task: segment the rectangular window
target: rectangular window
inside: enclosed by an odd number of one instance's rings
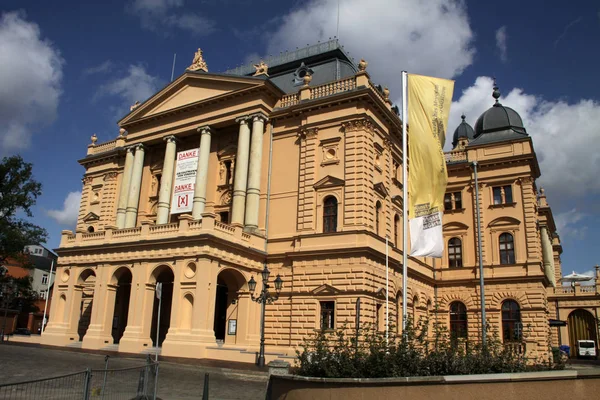
[[[446,193],[444,197],[444,208],[446,211],[451,210],[452,210],[452,206],[451,193]]]
[[[512,185],[506,185],[502,186],[493,187],[493,204],[496,205],[509,204],[513,203]]]
[[[501,187],[494,187],[493,190],[493,203],[494,205],[498,205],[502,204],[502,198],[501,191]]]
[[[454,195],[455,200],[455,204],[454,209],[458,210],[462,209],[462,197],[461,192],[455,192]]]
[[[335,306],[335,301],[323,301],[319,303],[321,308],[320,317],[320,328],[323,330],[331,330],[335,328],[335,310],[334,312]]]
[[[48,283],[48,275],[46,274],[45,273],[42,277],[41,282],[42,284],[47,285]]]
[[[40,296],[40,298],[45,300],[46,298],[46,291],[43,290],[39,292]]]

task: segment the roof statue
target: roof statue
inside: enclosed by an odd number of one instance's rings
[[[136,108],[140,106],[141,103],[138,101],[137,101],[132,105],[130,107],[130,111],[132,111],[136,109]]]
[[[97,136],[98,135],[94,134],[90,137],[91,141],[91,145],[94,146],[96,145],[97,140]]]
[[[203,53],[202,51],[199,47],[198,49],[194,56],[192,63],[187,69],[193,71],[199,71],[208,72],[208,68],[206,63],[203,58]]]
[[[367,65],[368,67],[368,62],[366,60],[362,59],[361,59],[358,64],[358,68],[360,72],[362,72],[366,71]]]
[[[254,69],[255,67],[256,71],[253,75],[254,76],[264,75],[268,76],[268,66],[265,62],[261,60],[258,64],[254,64]]]

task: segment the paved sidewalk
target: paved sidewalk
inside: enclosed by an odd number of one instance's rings
[[[251,366],[233,363],[212,362],[208,360],[185,360],[189,363],[161,361],[160,366],[158,395],[162,399],[201,399],[205,373],[209,373],[210,399],[265,399],[268,374]],[[2,368],[0,383],[9,383],[42,378],[82,371],[89,367],[96,369],[104,368],[104,352],[93,352],[67,351],[60,349],[18,344],[0,344],[0,364]],[[133,358],[111,355],[108,368],[123,368],[144,365],[144,358]],[[243,369],[244,365],[249,369]]]

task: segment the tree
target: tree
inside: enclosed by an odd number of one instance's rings
[[[33,217],[31,207],[35,205],[37,199],[41,194],[41,184],[32,178],[32,164],[26,162],[19,156],[4,157],[0,165],[0,265],[10,258],[26,266],[31,264],[30,258],[24,252],[24,246],[46,242],[47,236],[46,230],[20,217],[23,214],[29,218]]]

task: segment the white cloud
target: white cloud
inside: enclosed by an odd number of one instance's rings
[[[121,98],[122,102],[120,110],[120,115],[129,111],[129,106],[138,101],[143,102],[158,91],[160,84],[159,78],[148,74],[143,65],[130,65],[125,75],[114,79],[100,86],[94,97],[95,100],[105,96],[117,96]]]
[[[60,224],[68,226],[74,226],[77,221],[79,210],[81,197],[82,193],[79,191],[77,192],[70,192],[65,199],[61,210],[50,210],[46,211],[47,215],[56,220]]]
[[[408,0],[400,2],[391,2],[387,0],[345,0],[340,2],[340,41],[356,60],[363,58],[369,62],[368,70],[375,82],[390,87],[392,98],[400,98],[401,89],[400,74],[402,70],[420,74],[449,78],[459,74],[472,63],[475,51],[472,45],[474,36],[469,23],[465,2],[453,0]],[[268,36],[268,54],[277,54],[281,51],[293,49],[326,40],[336,34],[338,0],[311,0],[283,17],[278,29]]]
[[[126,6],[126,10],[130,13],[139,17],[143,28],[151,31],[160,32],[164,34],[170,29],[174,28],[186,31],[198,36],[205,36],[215,31],[215,22],[199,14],[187,11],[178,13],[175,10],[184,6],[184,0],[133,0]]]
[[[554,43],[554,47],[556,48],[558,44],[567,34],[570,28],[579,23],[583,20],[581,16],[567,24],[564,28],[563,31],[555,41]],[[599,15],[600,17],[600,12]]]
[[[546,190],[551,205],[555,200],[572,198],[600,192],[600,181],[597,176],[600,168],[600,103],[593,100],[582,100],[571,104],[564,101],[546,101],[540,96],[525,93],[522,89],[502,90],[502,93],[509,93],[500,99],[502,104],[512,108],[520,114],[523,119],[525,127],[532,138],[542,173],[540,183]],[[473,126],[480,114],[493,104],[492,92],[493,80],[488,77],[478,77],[473,85],[465,90],[452,105],[448,132],[451,136],[459,122],[461,113],[465,113],[468,122]]]
[[[36,129],[55,120],[61,92],[62,69],[64,62],[58,49],[49,41],[43,38],[38,25],[26,20],[25,12],[7,12],[0,15],[0,76],[0,121],[4,127],[0,131],[0,153],[8,153],[29,147],[32,135]]]
[[[497,30],[495,35],[496,41],[496,45],[500,53],[500,57],[502,61],[503,62],[507,62],[507,39],[506,26],[502,26]]]
[[[107,60],[102,63],[102,64],[84,69],[82,74],[85,76],[93,75],[96,74],[100,74],[109,72],[113,69],[114,65],[112,61],[108,60]]]
[[[556,214],[554,217],[557,229],[562,241],[568,238],[571,239],[582,240],[585,236],[587,232],[587,226],[581,226],[580,221],[584,220],[586,214],[577,210],[576,207],[568,211]]]

